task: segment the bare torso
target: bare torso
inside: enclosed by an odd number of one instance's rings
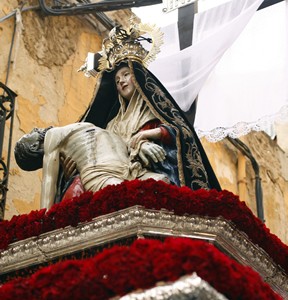
[[[104,129],[97,127],[92,124],[83,122],[72,124],[62,127],[56,127],[49,130],[46,134],[44,144],[43,175],[41,198],[41,207],[51,207],[55,197],[57,180],[59,169],[59,157],[61,152],[66,156],[70,156],[75,163],[80,174],[81,181],[85,190],[95,192],[108,185],[120,183],[125,180],[142,179],[153,178],[157,180],[166,180],[164,175],[151,172],[144,168],[139,161],[131,161],[129,155],[126,144],[121,137]]]
[[[113,183],[118,183],[124,180],[132,180],[144,174],[146,170],[142,168],[141,164],[138,162],[130,162],[127,147],[122,138],[108,131],[92,125],[87,125],[72,131],[62,141],[60,149],[66,156],[70,156],[76,163],[85,190],[89,190],[96,191],[106,185],[105,183],[108,179],[109,184]],[[116,179],[112,182],[111,182],[112,178]]]

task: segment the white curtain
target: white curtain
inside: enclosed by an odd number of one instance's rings
[[[175,47],[179,42],[177,24],[174,23],[163,29],[165,38],[164,45],[161,51],[161,55],[158,56],[155,62],[148,67],[163,83],[178,103],[182,110],[187,111],[197,96],[207,78],[219,60],[239,35],[253,15],[263,0],[233,0],[195,15],[194,24],[193,45],[181,51]]]
[[[199,137],[205,136],[209,141],[217,141],[229,136],[233,138],[248,134],[251,130],[260,131],[266,131],[272,138],[275,134],[274,127],[275,122],[288,122],[288,116],[288,57],[287,40],[288,36],[287,29],[287,2],[283,1],[267,8],[257,11],[247,26],[233,45],[224,55],[213,71],[200,92],[195,124]]]
[[[217,141],[228,135],[235,137],[245,134],[251,130],[268,130],[275,116],[285,118],[285,102],[287,98],[287,41],[285,7],[285,1],[256,12],[263,0],[233,0],[202,12],[196,13],[194,21],[193,45],[181,51],[179,49],[177,25],[173,23],[162,28],[165,34],[165,40],[160,56],[148,67],[163,83],[184,111],[188,109],[199,94],[195,126],[200,137],[205,136],[211,141]],[[252,64],[257,64],[251,69]],[[268,19],[264,18],[268,13]],[[245,38],[248,34],[250,39]],[[278,41],[280,35],[282,40]],[[231,46],[237,40],[235,44]]]

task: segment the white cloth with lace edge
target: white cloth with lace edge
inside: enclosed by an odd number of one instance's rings
[[[285,2],[280,3],[259,11],[255,13],[262,1],[253,0],[241,1],[232,0],[226,3],[196,15],[194,26],[194,40],[192,46],[180,52],[177,41],[178,35],[176,24],[171,24],[163,28],[165,35],[165,43],[160,56],[149,68],[163,83],[184,111],[188,110],[198,93],[198,105],[195,126],[200,137],[204,136],[214,142],[223,139],[228,135],[232,137],[238,137],[246,134],[252,130],[263,130],[271,132],[274,120],[280,116],[285,119],[285,112],[280,110],[286,107],[287,92],[284,84],[287,80],[287,56],[285,36],[286,29]],[[239,61],[239,57],[246,55],[261,68],[252,71],[245,69],[245,60],[238,70],[235,66],[233,60]],[[272,28],[272,32],[277,31],[278,35],[269,35],[267,28]],[[268,14],[268,21],[263,23],[262,18]],[[250,41],[247,45],[246,35],[250,36]],[[282,36],[282,42],[279,42],[279,35]],[[236,39],[236,43],[227,51]],[[240,34],[248,22],[246,29]],[[246,61],[250,67],[250,60]],[[262,39],[261,45],[258,38]],[[272,50],[267,50],[272,45]],[[271,61],[276,64],[271,66]],[[268,63],[267,67],[264,62]],[[259,48],[255,47],[259,44]]]

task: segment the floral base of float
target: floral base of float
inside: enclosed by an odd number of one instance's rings
[[[244,265],[250,266],[262,276],[263,280],[269,283],[273,289],[283,296],[288,295],[288,278],[283,270],[277,266],[264,250],[252,243],[244,232],[238,231],[233,223],[220,217],[215,218],[198,216],[178,216],[166,210],[153,210],[138,206],[134,206],[112,213],[98,217],[89,222],[79,224],[75,227],[69,226],[31,238],[11,244],[9,248],[1,253],[0,264],[2,282],[17,276],[25,276],[50,263],[65,259],[77,259],[92,256],[105,248],[109,248],[115,245],[128,245],[138,238],[144,238],[163,239],[168,236],[185,237],[206,241],[213,244],[220,250]]]
[[[282,298],[271,289],[268,284],[263,282],[259,274],[249,267],[239,264],[218,250],[215,246],[203,241],[197,241],[186,238],[170,238],[161,241],[148,239],[140,239],[134,242],[129,246],[115,246],[110,249],[106,249],[94,257],[81,260],[68,260],[40,269],[29,277],[15,279],[5,284],[0,287],[0,296],[1,300],[16,299],[43,299],[57,300],[66,299],[92,299],[96,300],[116,299],[122,296],[127,294],[140,289],[144,291],[160,283],[173,282],[186,275],[195,273],[221,294],[231,300],[235,299],[250,300],[258,299],[265,300],[277,300]],[[216,299],[207,293],[207,297],[200,299]],[[164,299],[160,297],[145,298],[141,299]],[[184,290],[178,296],[185,296]],[[223,299],[220,294],[217,299]],[[135,294],[130,296],[135,298]]]
[[[275,291],[285,298],[288,294],[287,272],[288,268],[288,247],[281,242],[275,235],[271,234],[265,226],[238,197],[227,191],[218,192],[214,190],[208,191],[204,190],[192,191],[186,187],[181,188],[152,180],[125,182],[117,186],[110,186],[94,194],[86,192],[79,197],[55,205],[48,211],[44,210],[34,211],[27,215],[15,216],[9,221],[0,222],[0,246],[3,250],[0,254],[1,281],[4,282],[16,276],[23,276],[34,272],[42,266],[56,262],[63,259],[90,257],[105,248],[115,245],[129,245],[136,239],[140,237],[162,239],[168,236],[183,236],[208,241],[244,265],[249,265],[261,275],[263,279],[269,283]]]

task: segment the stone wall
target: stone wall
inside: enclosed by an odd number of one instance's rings
[[[102,39],[107,32],[103,26],[96,22],[93,27],[83,16],[44,16],[38,11],[28,11],[22,13],[23,29],[19,27],[16,31],[10,71],[7,86],[17,93],[13,138],[12,146],[25,133],[29,132],[33,127],[42,127],[64,125],[77,121],[80,115],[84,112],[92,97],[95,84],[95,78],[87,78],[76,71],[83,63],[87,53],[100,50]],[[288,242],[288,232],[285,225],[288,213],[287,184],[288,177],[287,164],[287,154],[277,144],[276,140],[272,141],[265,133],[251,133],[242,139],[251,150],[260,167],[263,191],[264,211],[267,226],[285,242]],[[256,215],[255,186],[255,176],[250,161],[246,158],[227,140],[212,144],[203,140],[204,146],[223,188],[239,195]],[[41,171],[26,172],[19,169],[12,154],[11,160],[9,182],[9,189],[7,196],[5,219],[10,219],[13,215],[25,213],[39,208],[41,177]],[[0,23],[0,66],[0,81],[5,83],[7,74],[7,64],[15,20],[13,17]],[[0,4],[0,19],[19,6],[17,0],[7,0]],[[110,17],[120,23],[127,19],[131,11],[109,12]],[[3,159],[7,158],[7,151],[4,144]],[[37,0],[29,4],[38,4]],[[239,172],[240,165],[244,172]],[[5,142],[8,140],[6,133]]]
[[[274,141],[266,134],[262,132],[253,132],[240,139],[249,149],[253,157],[259,166],[263,198],[264,217],[266,226],[283,241],[287,244],[288,240],[287,222],[288,218],[288,153],[283,151],[279,146],[277,142],[277,137]],[[203,142],[205,149],[223,189],[227,189],[240,197],[241,200],[245,201],[248,207],[257,215],[255,184],[256,175],[252,166],[250,159],[244,155],[226,139],[217,143],[209,143],[204,139]]]

